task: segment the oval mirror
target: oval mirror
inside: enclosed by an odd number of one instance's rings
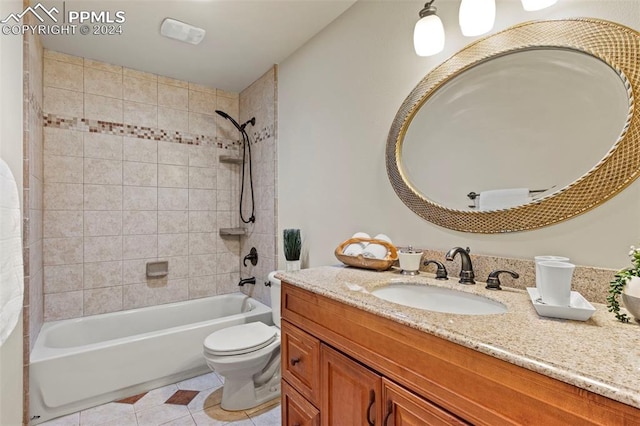
[[[634,108],[634,93],[639,88],[637,58],[640,37],[637,32],[610,22],[593,20],[561,20],[525,23],[473,43],[430,72],[411,93],[396,115],[387,144],[387,169],[392,185],[403,202],[422,217],[441,226],[462,231],[490,233],[532,229],[565,220],[596,206],[617,193],[637,177],[640,169],[638,141],[639,120]],[[497,203],[494,190],[502,191]]]

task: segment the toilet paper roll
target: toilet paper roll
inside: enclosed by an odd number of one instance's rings
[[[369,258],[382,259],[386,258],[388,251],[387,247],[379,244],[371,243],[367,245],[362,254],[365,257]],[[391,241],[389,237],[383,234],[379,234],[374,237],[374,239],[382,240],[391,243]]]
[[[356,256],[362,254],[365,248],[369,244],[366,242],[362,242],[360,243],[356,243],[350,244],[343,249],[343,254],[351,256]],[[356,232],[351,238],[364,238],[369,239],[371,238],[367,233],[361,232]]]

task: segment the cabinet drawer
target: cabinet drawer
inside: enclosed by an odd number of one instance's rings
[[[312,403],[317,406],[319,405],[320,377],[320,344],[319,340],[285,321],[282,321],[282,375],[295,389]]]
[[[286,381],[282,381],[282,424],[285,426],[320,426],[320,412],[301,395],[290,386]]]

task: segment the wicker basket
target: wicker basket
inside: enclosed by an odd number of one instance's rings
[[[394,263],[398,259],[397,250],[395,246],[383,240],[363,238],[351,238],[340,244],[335,250],[335,256],[344,264],[355,267],[380,271],[388,270]],[[353,243],[360,243],[362,242],[378,244],[386,247],[388,250],[387,256],[383,259],[366,258],[362,254],[355,256],[343,254],[344,248]]]

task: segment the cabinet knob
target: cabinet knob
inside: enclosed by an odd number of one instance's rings
[[[290,361],[291,365],[295,366],[297,364],[302,360],[299,358],[291,358]]]

